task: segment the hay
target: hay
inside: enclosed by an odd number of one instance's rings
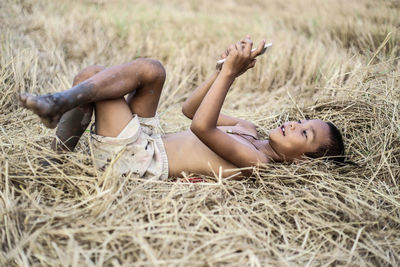
[[[400,189],[399,40],[399,6],[396,1],[298,1],[286,6],[280,1],[200,1],[170,1],[166,4],[128,1],[61,1],[5,0],[0,3],[0,212],[1,266],[163,265],[237,265],[301,265],[397,266],[400,262]],[[74,74],[89,64],[111,65],[123,63],[140,56],[150,56],[160,59],[167,69],[167,80],[160,106],[162,123],[167,133],[183,129],[191,123],[180,114],[180,105],[187,95],[211,72],[218,54],[229,44],[248,33],[256,40],[266,37],[275,43],[273,49],[260,59],[256,68],[242,77],[233,85],[224,107],[224,112],[256,122],[262,134],[266,135],[269,129],[288,119],[310,116],[333,121],[344,133],[348,156],[359,166],[338,166],[321,160],[309,161],[294,165],[278,164],[255,169],[251,178],[243,181],[222,180],[217,177],[205,177],[205,182],[193,184],[183,179],[162,181],[145,181],[132,176],[124,178],[109,176],[94,169],[88,148],[87,133],[82,139],[76,152],[64,156],[55,155],[48,147],[55,132],[40,125],[36,117],[16,104],[15,95],[21,91],[44,93],[69,88]],[[49,157],[57,157],[64,162],[43,169],[39,163]]]

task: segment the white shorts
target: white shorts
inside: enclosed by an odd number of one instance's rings
[[[106,137],[98,135],[93,131],[94,124],[91,130],[91,145],[94,156],[94,163],[96,168],[104,170],[110,168],[113,175],[136,174],[140,177],[147,178],[164,179],[168,178],[168,161],[167,156],[163,142],[161,138],[160,131],[159,122],[157,117],[149,118],[142,118],[134,115],[132,119],[117,137]]]

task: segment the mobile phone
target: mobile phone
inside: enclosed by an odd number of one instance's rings
[[[224,62],[225,62],[226,58],[224,59],[218,60],[216,65],[216,69],[219,70],[221,69]],[[261,55],[265,53],[268,48],[272,46],[272,43],[269,43],[265,44],[259,55]],[[257,48],[254,48],[250,51],[252,52],[256,51]]]

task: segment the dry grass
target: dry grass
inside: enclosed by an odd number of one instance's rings
[[[295,266],[345,265],[356,266],[398,266],[400,262],[400,90],[399,5],[397,1],[333,1],[306,0],[286,2],[277,0],[171,1],[98,1],[2,0],[0,4],[0,235],[1,241],[0,266],[162,265]],[[208,176],[205,183],[191,184],[183,180],[162,182],[141,180],[134,177],[120,178],[97,173],[87,152],[87,135],[81,140],[77,152],[64,157],[65,164],[51,166],[44,170],[39,167],[38,161],[52,154],[48,147],[54,132],[43,127],[34,115],[18,107],[14,97],[20,90],[38,93],[52,92],[68,88],[74,75],[85,66],[95,64],[108,66],[123,63],[140,56],[149,56],[160,59],[166,67],[168,76],[160,109],[162,124],[167,132],[181,130],[191,123],[180,114],[180,103],[212,70],[218,55],[229,44],[248,33],[257,41],[264,37],[274,42],[274,48],[259,60],[258,66],[235,83],[224,106],[225,112],[256,122],[264,133],[286,119],[307,116],[330,120],[339,125],[345,136],[348,154],[359,166],[337,166],[321,161],[304,162],[297,165],[272,165],[256,170],[251,179],[240,181],[223,180]]]

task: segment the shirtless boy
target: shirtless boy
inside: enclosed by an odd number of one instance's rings
[[[95,111],[95,125],[91,134],[96,166],[100,168],[110,166],[115,174],[135,173],[142,177],[164,178],[181,176],[182,172],[211,175],[221,173],[222,177],[248,175],[246,168],[271,162],[296,161],[305,157],[336,156],[340,158],[344,151],[342,138],[335,125],[318,120],[308,120],[290,121],[270,131],[268,140],[260,140],[254,124],[248,121],[221,114],[220,110],[230,87],[236,78],[254,66],[265,42],[263,40],[255,51],[251,51],[253,44],[249,36],[239,42],[230,46],[223,56],[226,60],[221,70],[214,73],[192,93],[183,106],[182,113],[192,121],[190,130],[160,136],[157,132],[155,115],[165,78],[165,71],[160,62],[150,59],[138,59],[126,64],[109,68],[94,66],[86,68],[75,77],[73,87],[62,92],[39,96],[20,94],[20,101],[23,106],[37,114],[48,128],[54,128],[58,123],[57,139],[52,142],[53,149],[60,151],[73,150],[80,137],[89,124],[93,108]],[[236,168],[245,168],[240,171]]]

